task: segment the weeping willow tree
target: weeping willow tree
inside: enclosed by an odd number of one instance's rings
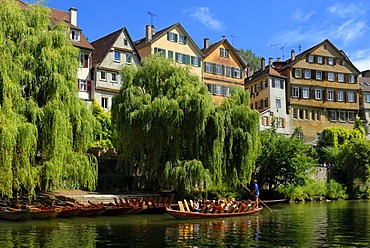
[[[45,190],[59,188],[82,188],[94,189],[97,179],[97,164],[95,159],[85,154],[93,138],[93,129],[95,125],[95,120],[90,110],[77,96],[76,81],[78,51],[70,43],[66,35],[68,30],[64,23],[58,24],[52,27],[48,9],[37,5],[31,5],[20,8],[18,1],[10,0],[0,0],[0,7],[0,178],[0,195],[11,197],[26,191],[30,196],[34,195],[35,190]]]
[[[191,74],[187,68],[176,66],[161,56],[154,56],[145,60],[141,68],[125,67],[123,71],[125,82],[119,93],[113,100],[112,113],[112,124],[118,138],[116,147],[121,151],[118,167],[127,175],[140,179],[136,186],[159,187],[171,186],[182,193],[187,193],[222,187],[229,184],[239,178],[244,181],[250,178],[254,165],[255,153],[258,153],[259,141],[257,133],[258,113],[250,110],[248,94],[241,91],[236,91],[234,96],[221,107],[213,103],[210,95],[204,84],[200,82],[198,77]],[[225,151],[229,151],[225,157]]]

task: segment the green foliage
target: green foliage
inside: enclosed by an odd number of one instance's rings
[[[352,130],[347,129],[342,127],[333,127],[325,128],[322,133],[322,139],[320,142],[320,146],[323,147],[331,146],[332,147],[338,147],[345,144],[350,141],[353,140],[364,140],[365,138],[365,132],[362,126],[358,126],[358,127]]]
[[[285,136],[277,133],[273,130],[268,129],[261,132],[261,139],[262,151],[260,156],[258,156],[256,163],[256,177],[260,183],[261,182],[267,185],[270,191],[275,189],[281,185],[292,185],[296,186],[304,184],[307,177],[307,171],[316,165],[316,153],[311,146],[304,144],[302,139],[288,138]]]
[[[96,99],[94,99],[91,105],[91,109],[94,116],[98,122],[99,124],[97,128],[94,133],[95,133],[95,136],[94,141],[91,146],[93,147],[104,148],[112,148],[113,146],[112,141],[113,137],[112,133],[111,114],[111,113],[106,111],[97,103]]]
[[[327,185],[327,198],[332,199],[347,199],[348,197],[348,196],[345,191],[345,190],[342,185],[333,179],[331,179]]]
[[[117,96],[113,99],[112,114],[112,122],[113,130],[117,134],[116,147],[122,151],[118,166],[126,175],[141,178],[140,186],[155,187],[174,186],[179,192],[202,191],[213,190],[236,184],[238,178],[249,181],[254,167],[254,162],[259,150],[258,123],[258,113],[249,109],[249,95],[245,91],[233,89],[232,97],[222,105],[212,103],[211,97],[205,85],[185,67],[180,67],[160,56],[153,56],[143,61],[143,66],[139,68],[131,67],[125,67],[123,71],[125,82]],[[196,171],[200,174],[191,173]]]
[[[244,56],[251,68],[251,70],[255,72],[259,70],[261,66],[261,57],[260,57],[255,54],[250,50],[239,49],[240,53]],[[264,69],[263,67],[262,69]]]
[[[52,27],[48,9],[37,5],[30,5],[24,9],[20,9],[18,2],[11,0],[2,0],[0,4],[0,141],[0,194],[11,197],[25,191],[32,197],[36,189],[45,190],[62,187],[72,180],[74,188],[85,187],[91,189],[95,188],[97,171],[96,161],[84,154],[92,142],[95,120],[85,104],[77,97],[76,86],[77,58],[78,51],[70,43],[66,36],[67,26],[62,23]]]

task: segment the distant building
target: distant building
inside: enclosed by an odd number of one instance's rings
[[[204,38],[204,46],[202,50],[204,55],[203,72],[203,81],[207,86],[211,94],[214,101],[221,102],[226,97],[230,96],[230,89],[234,86],[244,89],[244,71],[247,66],[235,48],[225,38],[209,46],[209,38]]]
[[[78,94],[81,99],[88,101],[92,101],[92,83],[90,71],[91,67],[91,56],[94,49],[92,45],[88,41],[77,24],[77,9],[71,7],[68,12],[50,8],[51,12],[50,13],[52,24],[55,24],[59,22],[65,22],[69,28],[68,32],[68,36],[73,46],[79,49],[78,62],[79,60],[79,66],[77,76],[78,80],[79,81],[75,83],[78,84]]]
[[[363,123],[364,129],[365,127],[366,137],[369,141],[370,139],[370,70],[367,70],[362,72],[359,80],[360,82],[360,117]]]
[[[138,52],[135,47],[131,38],[126,28],[124,27],[97,40],[91,43],[94,46],[95,50],[92,56],[92,74],[94,81],[93,92],[93,96],[102,107],[108,110],[111,109],[113,96],[118,93],[124,80],[124,78],[121,73],[123,66],[130,65],[139,65],[141,60]]]
[[[286,77],[278,72],[274,67],[281,68],[281,63],[286,64],[280,61],[272,62],[272,58],[269,59],[269,64],[265,67],[265,59],[261,58],[261,69],[246,78],[246,89],[250,91],[251,108],[259,111],[261,115],[260,122],[260,130],[269,129],[274,125],[278,133],[281,133],[287,135],[291,134],[289,127],[289,114],[287,113],[286,94]]]
[[[351,62],[342,50],[339,50],[327,39],[296,56],[292,49],[291,58],[280,64],[275,65],[274,69],[287,78],[286,96],[287,102],[287,112],[290,116],[289,128],[291,134],[296,127],[301,127],[303,137],[306,143],[316,144],[321,137],[321,133],[324,128],[338,126],[352,129],[359,111],[359,86],[358,77],[360,72]]]
[[[146,36],[139,40],[135,41],[135,45],[141,57],[144,58],[153,54],[159,53],[165,57],[178,63],[182,65],[186,65],[190,67],[192,73],[196,75],[201,79],[202,77],[202,63],[203,57],[202,53],[196,44],[185,30],[180,23],[174,24],[155,33],[153,25],[146,25]]]

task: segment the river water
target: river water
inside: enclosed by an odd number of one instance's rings
[[[167,214],[157,215],[145,215],[110,217],[100,217],[88,218],[78,217],[67,219],[39,220],[33,220],[26,222],[12,222],[0,220],[0,247],[51,247],[55,248],[92,247],[370,247],[370,201],[333,201],[331,202],[321,202],[294,204],[286,204],[271,206],[272,212],[265,208],[258,214],[242,217],[208,220],[194,220],[180,221]]]

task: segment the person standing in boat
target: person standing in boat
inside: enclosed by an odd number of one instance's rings
[[[259,192],[259,188],[257,182],[256,178],[255,180],[254,178],[253,185],[253,191],[252,189],[251,193],[255,198],[255,208],[259,208],[258,205]]]

